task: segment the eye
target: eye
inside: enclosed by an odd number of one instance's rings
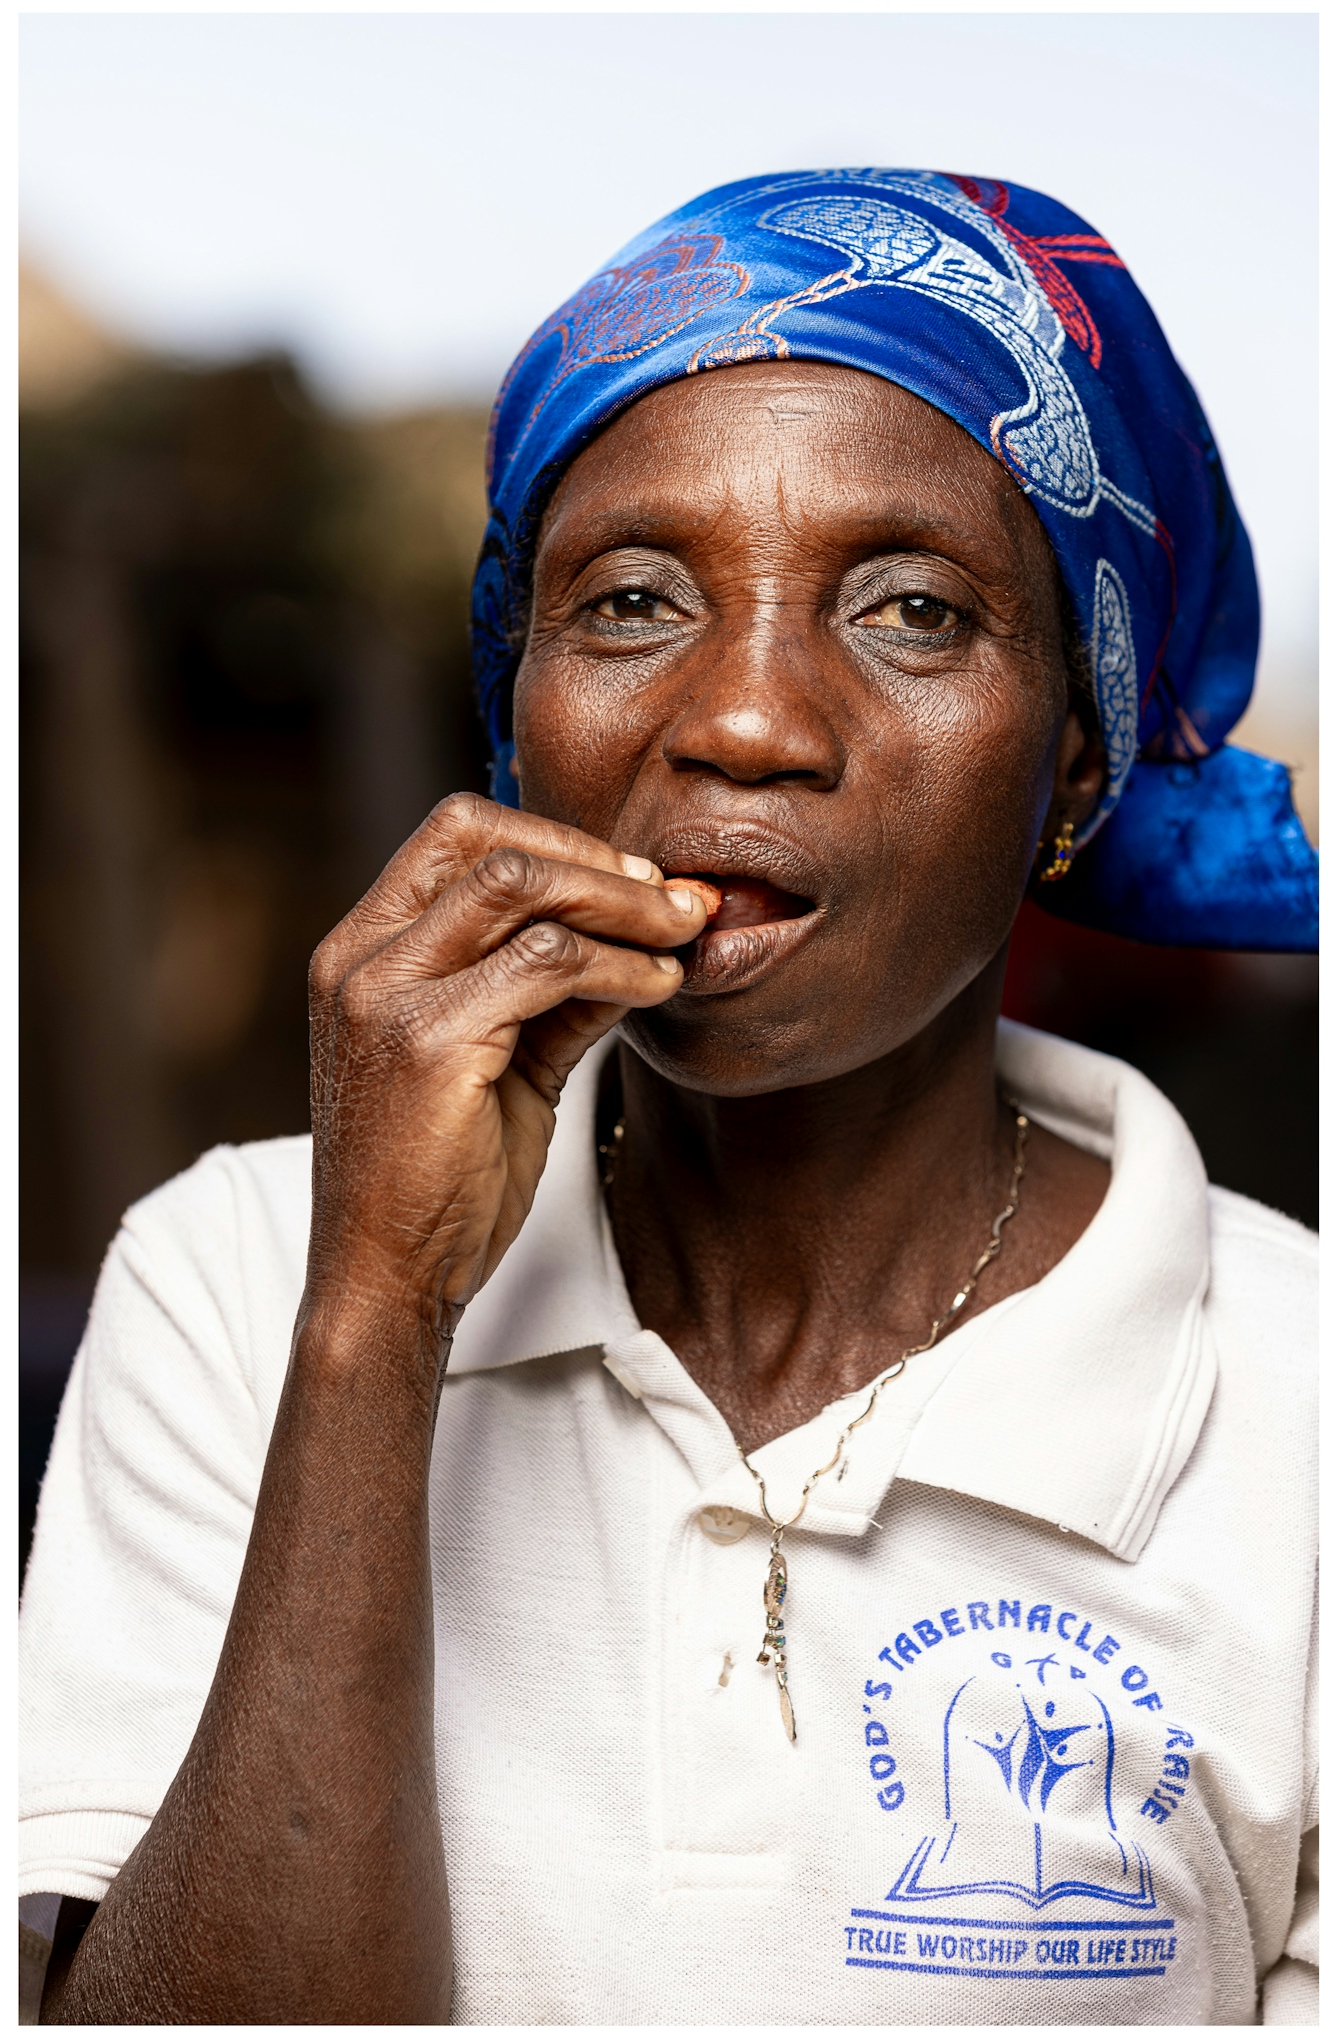
[[[863,625],[926,634],[938,633],[956,626],[963,620],[958,612],[943,599],[925,593],[898,594],[858,619]]]
[[[614,590],[591,605],[591,612],[607,620],[657,623],[670,620],[678,613],[672,604],[642,588],[629,587]]]

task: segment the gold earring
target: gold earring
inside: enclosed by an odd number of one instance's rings
[[[1038,873],[1040,882],[1052,882],[1063,878],[1069,870],[1074,853],[1073,846],[1074,827],[1071,820],[1064,820],[1055,839],[1053,861]],[[1036,845],[1039,851],[1045,848],[1044,839]]]

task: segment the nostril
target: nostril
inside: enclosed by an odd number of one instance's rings
[[[801,784],[821,788],[835,786],[842,776],[846,749],[819,699],[777,683],[758,698],[760,689],[746,689],[752,698],[738,698],[742,690],[721,680],[686,704],[662,737],[662,755],[673,771],[707,775],[732,784],[751,786]]]
[[[758,786],[788,783],[805,783],[816,786],[825,786],[833,783],[832,775],[822,770],[800,767],[784,767],[772,770],[749,771],[739,763],[726,765],[714,760],[688,755],[669,755],[668,761],[675,772],[707,774],[735,784]]]

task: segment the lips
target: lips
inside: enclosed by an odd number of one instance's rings
[[[684,880],[701,894],[710,914],[701,935],[678,951],[684,967],[683,993],[696,996],[744,989],[804,943],[823,916],[814,894],[797,888],[810,879],[807,859],[790,844],[736,837],[728,842],[678,843],[660,859],[667,881]]]
[[[708,919],[704,935],[712,935],[735,929],[747,928],[800,918],[813,910],[813,899],[782,889],[766,879],[747,875],[717,872],[673,872],[669,878],[683,881],[700,894],[708,909]]]

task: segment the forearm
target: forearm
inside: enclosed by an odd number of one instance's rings
[[[42,2008],[47,2023],[444,2023],[450,1998],[449,1919],[434,1764],[432,1607],[427,1492],[444,1323],[488,1277],[523,1223],[544,1165],[557,1101],[572,1066],[631,1007],[663,1003],[683,978],[673,952],[705,921],[700,897],[668,892],[656,867],[572,830],[462,795],[443,802],[312,960],[313,1198],[306,1298],[228,1633],[195,1738],[154,1822],[108,1891],[65,1973],[54,1975]]]
[[[44,2023],[435,2023],[449,2018],[450,1922],[434,1776],[432,1617],[426,1506],[436,1372],[417,1329],[402,1316],[395,1321],[308,1328],[299,1336],[265,1468],[248,1552],[219,1665],[195,1738],[154,1822],[108,1891],[63,1981],[46,1993]]]

